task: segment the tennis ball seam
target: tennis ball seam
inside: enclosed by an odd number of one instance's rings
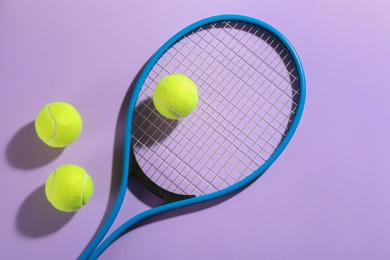
[[[35,121],[35,129],[37,133],[39,138],[46,144],[52,147],[56,147],[60,148],[65,147],[71,144],[77,140],[82,130],[82,119],[75,107],[68,103],[62,102],[55,102],[48,104],[41,109],[38,114]]]
[[[81,200],[81,204],[82,206],[86,205],[85,201],[84,200],[84,194],[85,184],[87,176],[87,173],[84,173],[84,174],[81,186],[81,197],[80,195]]]
[[[188,83],[179,77],[175,77],[179,80],[188,88],[196,95],[198,94]]]
[[[54,141],[56,136],[57,131],[56,122],[53,115],[52,114],[50,110],[50,105],[47,106],[47,111],[53,123],[54,129],[53,128],[53,133],[52,137],[48,140],[46,141],[50,143]]]
[[[160,104],[166,108],[171,112],[177,116],[179,118],[181,118],[181,115],[174,110],[174,109],[167,105],[159,99],[157,98],[155,98],[155,101],[159,102]]]
[[[52,199],[53,195],[52,196],[53,192],[55,183],[56,171],[56,169],[53,173],[51,185],[50,190],[50,195],[49,200],[51,203]]]

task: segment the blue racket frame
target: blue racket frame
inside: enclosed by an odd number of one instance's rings
[[[231,193],[249,184],[259,177],[279,156],[289,143],[297,128],[303,112],[306,96],[306,85],[304,71],[300,60],[295,50],[288,40],[278,30],[266,23],[251,17],[229,14],[231,15],[220,15],[207,18],[199,21],[185,28],[176,34],[165,43],[151,58],[141,73],[133,92],[130,101],[127,114],[125,136],[123,165],[121,182],[117,199],[112,211],[102,228],[80,257],[79,259],[95,259],[114,241],[131,227],[135,224],[147,218],[160,213],[179,208],[215,199]],[[132,128],[133,117],[137,99],[146,78],[154,65],[159,59],[171,46],[185,35],[199,27],[208,24],[224,20],[244,22],[256,25],[268,31],[279,39],[289,51],[297,69],[297,74],[300,81],[300,91],[299,100],[295,116],[288,132],[277,149],[264,164],[250,175],[242,180],[231,186],[216,192],[163,205],[145,211],[133,217],[119,227],[98,247],[99,244],[105,236],[118,214],[124,200],[128,183],[130,156]]]

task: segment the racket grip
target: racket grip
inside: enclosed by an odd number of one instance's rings
[[[140,167],[137,162],[134,154],[133,149],[131,149],[130,156],[130,165],[129,174],[131,174],[135,175],[138,180],[139,181],[150,191],[159,197],[163,199],[164,203],[165,204],[166,204],[186,199],[195,197],[195,195],[187,195],[174,193],[167,190],[159,186],[155,183],[144,173]]]

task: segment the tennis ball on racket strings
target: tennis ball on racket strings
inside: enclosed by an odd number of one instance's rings
[[[181,74],[171,74],[161,79],[156,86],[153,96],[153,102],[158,112],[165,117],[171,119],[176,119],[185,117],[189,115],[196,108],[198,101],[198,90],[195,83],[190,79],[186,76]]]
[[[63,102],[54,102],[46,105],[40,110],[36,118],[35,123],[35,128],[38,136],[43,142],[52,147],[56,147],[58,148],[67,146],[74,142],[79,136],[81,132],[82,128],[82,119],[78,111],[71,105],[67,103]]]
[[[88,203],[94,191],[93,182],[90,176],[86,171],[86,170],[79,166],[71,164],[67,164],[60,166],[48,176],[45,186],[45,193],[48,200],[56,209],[66,212],[73,212],[78,210]]]

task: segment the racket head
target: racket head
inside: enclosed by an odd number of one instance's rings
[[[257,178],[276,160],[286,147],[290,141],[296,130],[302,115],[306,96],[306,86],[303,68],[300,60],[296,52],[288,40],[277,30],[268,24],[256,19],[245,16],[228,14],[216,16],[204,19],[193,24],[183,29],[166,42],[151,58],[142,71],[135,86],[129,103],[124,141],[124,156],[122,173],[122,177],[117,200],[110,215],[106,221],[102,228],[79,259],[84,259],[89,258],[94,259],[98,257],[106,248],[131,227],[143,220],[154,215],[170,210],[218,198],[238,190],[252,182]],[[145,81],[155,65],[164,54],[176,43],[199,28],[206,27],[216,23],[226,22],[230,21],[241,26],[247,24],[252,25],[256,28],[259,28],[273,37],[277,42],[276,46],[272,41],[268,44],[274,48],[278,48],[278,44],[286,51],[291,62],[289,66],[286,66],[287,70],[293,71],[293,73],[288,73],[288,77],[296,78],[290,88],[297,93],[291,99],[289,104],[293,106],[293,114],[290,120],[284,124],[286,128],[280,141],[277,146],[272,151],[253,171],[233,184],[218,190],[211,192],[205,192],[194,197],[187,198],[180,200],[174,200],[162,205],[143,212],[131,218],[119,227],[98,246],[100,242],[108,231],[115,219],[123,203],[127,187],[129,171],[131,162],[133,125],[135,112],[137,108],[137,103]]]
[[[236,190],[248,184],[258,177],[275,161],[285,148],[294,134],[300,120],[303,111],[306,93],[306,86],[303,68],[300,60],[295,50],[287,39],[277,30],[268,24],[256,19],[250,17],[237,15],[221,15],[204,19],[185,28],[170,39],[156,52],[146,65],[139,78],[130,101],[128,117],[127,123],[128,135],[125,140],[125,153],[129,151],[134,147],[134,143],[141,142],[142,149],[147,146],[147,153],[141,157],[148,157],[149,150],[153,145],[165,142],[157,139],[150,135],[146,140],[140,141],[141,137],[134,138],[136,132],[143,127],[136,124],[137,116],[143,112],[136,113],[140,106],[147,110],[147,114],[153,114],[153,120],[146,118],[142,118],[142,120],[151,121],[154,125],[155,119],[164,121],[154,128],[162,127],[168,129],[169,134],[162,138],[170,138],[171,132],[177,132],[181,136],[186,135],[182,133],[189,130],[187,127],[175,129],[178,123],[180,127],[184,124],[191,123],[191,120],[184,122],[171,121],[163,119],[153,109],[151,99],[153,88],[162,77],[171,74],[184,72],[179,67],[184,65],[176,58],[170,63],[177,63],[176,68],[166,69],[162,66],[172,66],[172,64],[158,64],[164,56],[174,47],[193,35],[199,34],[199,30],[207,32],[214,29],[218,31],[222,27],[226,26],[226,22],[229,22],[228,29],[233,29],[238,32],[243,31],[245,34],[243,39],[247,40],[245,35],[252,34],[256,37],[261,38],[262,42],[266,44],[266,48],[283,49],[277,51],[277,55],[285,55],[280,62],[286,63],[283,68],[289,74],[281,75],[277,75],[285,72],[273,71],[272,74],[276,74],[276,77],[288,77],[287,81],[291,81],[291,85],[285,86],[286,91],[292,91],[287,98],[286,104],[282,105],[286,107],[292,106],[293,114],[289,116],[289,120],[281,123],[284,124],[284,129],[278,131],[283,132],[281,137],[276,137],[281,141],[276,144],[270,144],[273,146],[268,154],[260,156],[262,162],[252,171],[228,183],[221,188],[215,188],[212,190],[206,190],[190,192],[181,188],[170,190],[170,187],[161,182],[159,177],[148,176],[146,179],[155,179],[151,182],[161,183],[157,184],[164,188],[150,189],[158,195],[179,191],[180,194],[189,195],[189,197],[183,196],[184,199],[196,196],[187,203],[191,204],[218,197]],[[198,68],[190,68],[183,74],[193,74],[189,78],[196,78],[195,83],[200,83],[202,75],[195,75],[199,73],[199,68],[203,66],[207,62],[207,58],[199,62],[202,64],[188,65],[188,67],[195,66]],[[199,88],[200,102],[198,106],[202,106],[202,91],[208,83],[205,79]],[[209,41],[209,45],[204,48],[219,48]],[[176,54],[185,59],[185,54],[177,52],[181,51],[176,49]],[[154,72],[155,66],[160,66],[160,72]],[[125,164],[128,162],[129,154],[125,155]],[[191,49],[197,42],[183,44],[191,45]],[[202,54],[192,50],[191,55]],[[148,93],[142,93],[145,88],[149,88]],[[129,165],[124,165],[124,175]],[[173,202],[177,200],[165,200],[165,202]],[[151,79],[152,73],[160,75],[155,76]],[[161,162],[168,158],[160,158]],[[192,179],[196,177],[184,177],[188,179]],[[197,145],[195,140],[191,145]],[[223,163],[229,162],[227,158]],[[238,65],[233,62],[233,67]],[[191,143],[191,138],[186,141]],[[188,160],[185,164],[192,163]],[[228,149],[225,146],[225,153]],[[288,61],[283,61],[287,57]],[[137,162],[141,159],[136,158]],[[285,50],[288,52],[282,54]],[[275,55],[274,53],[266,55]],[[264,72],[267,73],[267,67]],[[275,81],[270,84],[276,84]],[[198,174],[195,171],[194,176]],[[215,39],[219,38],[218,34]],[[278,85],[283,83],[277,82]],[[260,28],[260,32],[256,31]],[[273,128],[273,126],[265,126]],[[192,156],[196,156],[196,152]],[[155,167],[154,170],[159,171]],[[267,56],[266,59],[271,59]],[[152,162],[155,163],[155,158]],[[173,181],[168,180],[168,183]],[[263,94],[270,94],[264,92]],[[208,178],[204,176],[201,178]],[[209,53],[210,56],[214,55]],[[266,129],[265,132],[270,130]]]

